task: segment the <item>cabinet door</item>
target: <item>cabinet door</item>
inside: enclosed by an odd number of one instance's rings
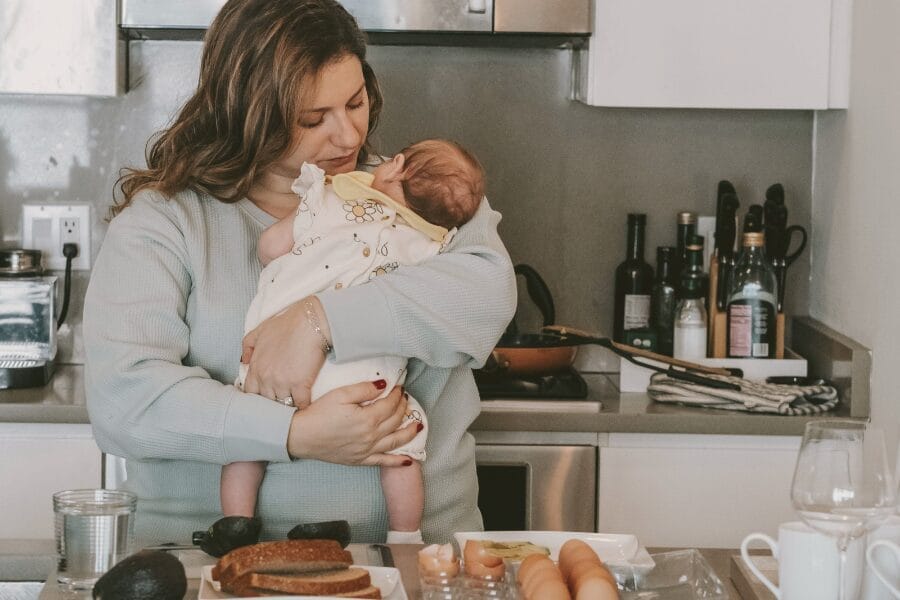
[[[594,27],[587,58],[582,99],[589,104],[601,106],[798,109],[846,108],[848,98],[851,0],[596,0]]]
[[[790,486],[800,438],[783,436],[744,436],[621,434],[610,434],[608,446],[600,448],[598,531],[617,533],[634,533],[644,546],[736,548],[747,534],[758,530],[775,536],[778,523],[797,519],[790,502]]]
[[[101,454],[92,436],[90,424],[56,424],[0,423],[0,481],[4,482],[0,490],[0,538],[45,539],[53,537],[52,493],[65,489],[96,488],[101,487]]]

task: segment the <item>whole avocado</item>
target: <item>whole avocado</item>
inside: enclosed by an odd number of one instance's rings
[[[93,589],[93,598],[105,600],[182,600],[188,587],[184,567],[178,559],[164,552],[144,550],[131,555],[116,564],[97,581]]]

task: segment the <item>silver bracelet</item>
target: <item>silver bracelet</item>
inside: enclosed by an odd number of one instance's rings
[[[321,348],[324,355],[328,355],[332,352],[333,347],[326,337],[321,328],[319,319],[310,300],[306,300],[304,303],[304,307],[307,319],[310,326],[319,336],[321,343]]]

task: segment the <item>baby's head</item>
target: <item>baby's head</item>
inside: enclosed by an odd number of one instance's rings
[[[389,161],[376,168],[373,187],[401,201],[427,221],[450,229],[462,225],[473,217],[484,195],[484,172],[480,164],[474,156],[457,143],[439,139],[428,139],[410,145]]]

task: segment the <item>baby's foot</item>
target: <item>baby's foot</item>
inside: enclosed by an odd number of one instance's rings
[[[212,524],[206,532],[195,532],[195,540],[199,537],[199,546],[206,553],[216,557],[220,557],[236,548],[257,543],[260,535],[262,524],[260,519],[255,517],[231,516],[220,519]]]

